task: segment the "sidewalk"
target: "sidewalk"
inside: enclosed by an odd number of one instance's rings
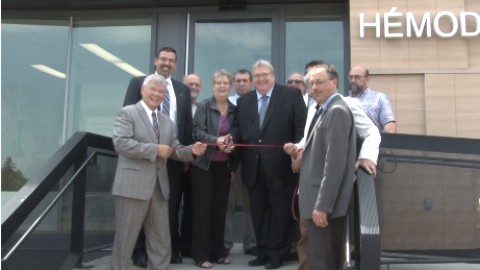
[[[382,265],[380,269],[383,270],[480,270],[480,264],[461,264],[457,263],[455,264],[402,264]],[[265,268],[261,267],[249,267],[247,262],[255,257],[248,255],[244,255],[240,244],[235,244],[229,257],[232,261],[232,264],[228,265],[214,265],[213,270],[217,269],[220,270],[226,269],[227,270],[261,270]],[[90,262],[86,262],[85,265],[93,266],[86,269],[95,270],[110,270],[110,255]],[[193,263],[192,258],[183,258],[183,263],[178,265],[171,265],[169,270],[196,270],[201,269]],[[298,261],[288,261],[279,269],[284,270],[296,270],[298,266]],[[130,270],[143,270],[145,269],[133,266]]]

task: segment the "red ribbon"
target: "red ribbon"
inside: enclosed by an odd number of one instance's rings
[[[283,145],[279,145],[263,144],[226,144],[223,146],[227,146],[244,147],[261,147],[278,148],[283,148]],[[208,146],[217,146],[217,144],[215,143],[203,143],[206,144]],[[187,146],[184,146],[181,145],[174,148],[175,149],[179,149]]]

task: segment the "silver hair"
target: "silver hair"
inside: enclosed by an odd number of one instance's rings
[[[232,76],[228,70],[224,69],[220,69],[215,71],[212,77],[212,84],[215,84],[216,77],[217,78],[221,76],[226,76],[230,84],[232,84],[233,80]]]
[[[258,59],[260,60],[256,61],[252,67],[252,73],[255,68],[262,67],[266,67],[271,70],[272,73],[275,74],[274,69],[270,62],[266,60],[262,59]]]
[[[166,82],[165,78],[161,75],[157,74],[149,74],[144,80],[142,85],[144,86],[148,86],[150,82],[154,82],[163,85],[165,88],[166,86]]]

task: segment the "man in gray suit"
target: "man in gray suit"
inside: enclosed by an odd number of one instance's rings
[[[321,270],[341,269],[342,264],[341,260],[342,250],[342,241],[345,228],[345,218],[352,193],[355,176],[356,146],[356,135],[352,113],[343,99],[337,92],[338,80],[338,73],[333,65],[322,65],[314,68],[307,74],[306,79],[310,87],[311,95],[317,103],[317,111],[308,130],[300,173],[299,200],[300,215],[308,220],[308,233],[310,241],[310,261],[312,269]]]
[[[170,234],[168,216],[169,184],[167,173],[166,162],[168,158],[184,161],[192,161],[197,156],[203,155],[207,145],[197,142],[192,146],[182,147],[176,137],[172,122],[168,117],[158,112],[159,106],[163,100],[166,89],[166,82],[163,76],[153,74],[146,77],[141,88],[142,100],[135,104],[123,107],[117,115],[113,132],[113,141],[115,149],[119,154],[117,168],[112,190],[115,200],[115,236],[112,257],[112,269],[118,269],[127,270],[131,264],[131,257],[135,243],[141,228],[144,227],[146,237],[149,269],[159,270],[168,268],[171,252]]]

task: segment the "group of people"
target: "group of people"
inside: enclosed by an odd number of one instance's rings
[[[335,66],[312,60],[305,68],[305,76],[298,72],[289,77],[285,86],[277,83],[273,66],[266,59],[255,62],[251,70],[239,70],[232,75],[225,69],[216,70],[212,77],[213,96],[197,102],[203,80],[196,74],[185,75],[182,82],[170,78],[176,67],[176,52],[173,48],[165,47],[160,49],[155,59],[156,73],[148,76],[133,78],[129,84],[123,108],[117,114],[112,138],[119,158],[112,192],[115,198],[115,236],[112,257],[112,269],[126,269],[133,263],[151,269],[167,269],[170,263],[182,263],[182,256],[191,256],[199,268],[210,268],[217,264],[230,264],[229,254],[233,245],[232,222],[237,197],[243,198],[245,235],[243,251],[256,257],[247,264],[276,270],[282,266],[292,247],[292,242],[296,242],[300,269],[338,269],[342,263],[342,249],[345,230],[345,221],[355,178],[355,171],[359,166],[374,175],[380,140],[380,131],[395,132],[396,127],[394,115],[387,97],[368,88],[369,73],[366,68],[359,66],[352,68],[349,75],[352,97],[343,97],[337,92],[338,76]],[[296,224],[291,211],[292,198],[297,193],[301,220]],[[356,149],[357,136],[364,140],[358,155]],[[234,84],[235,96],[228,96]],[[298,237],[294,238],[295,230],[299,230]]]

